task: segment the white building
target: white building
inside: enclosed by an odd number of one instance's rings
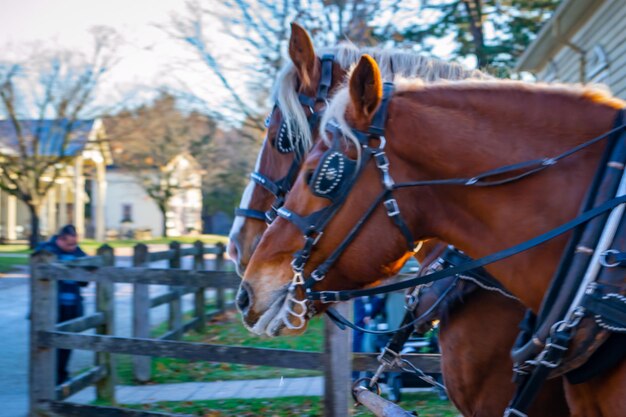
[[[101,119],[75,121],[70,141],[65,147],[63,143],[67,120],[19,120],[21,128],[28,135],[34,136],[35,129],[38,129],[39,147],[39,157],[57,157],[63,152],[63,164],[59,167],[61,174],[56,176],[55,183],[46,197],[40,220],[40,229],[42,236],[46,237],[55,233],[59,227],[72,222],[80,235],[104,239],[105,233],[104,204],[107,187],[106,166],[112,164],[111,153],[106,139],[106,135]],[[0,191],[0,237],[5,241],[14,241],[20,239],[27,239],[30,235],[30,213],[25,204],[6,191]],[[10,157],[17,154],[18,139],[13,124],[7,120],[0,120],[0,154]],[[49,182],[53,180],[53,176],[47,177],[45,173],[40,180]]]
[[[143,236],[150,234],[154,236],[161,236],[163,231],[163,216],[156,203],[146,192],[142,185],[140,175],[120,168],[110,167],[107,172],[108,187],[106,205],[106,227],[108,231],[124,236],[130,231]],[[171,172],[170,183],[176,189],[174,195],[170,200],[166,216],[166,221],[168,236],[178,236],[201,231],[201,219],[202,201],[201,180],[202,172],[196,160],[188,154],[181,154],[176,157],[162,169]]]
[[[540,81],[558,81],[572,83],[602,83],[607,85],[617,97],[626,98],[626,0],[564,0],[559,6],[550,20],[544,26],[534,41],[520,58],[516,66],[516,71],[532,71]]]

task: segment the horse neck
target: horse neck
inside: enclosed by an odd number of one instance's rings
[[[616,113],[617,102],[599,102],[571,94],[546,90],[518,88],[482,89],[476,85],[465,88],[458,86],[426,88],[420,91],[397,93],[390,105],[387,136],[391,149],[400,159],[397,180],[436,179],[472,176],[496,167],[558,154],[610,129]],[[411,190],[414,205],[409,211],[417,237],[436,237],[457,247],[476,258],[501,250],[546,232],[575,217],[596,169],[604,144],[598,144],[563,161],[541,173],[506,185],[482,188],[453,186],[419,187]],[[567,235],[486,268],[528,306],[536,310],[549,284],[567,240]]]

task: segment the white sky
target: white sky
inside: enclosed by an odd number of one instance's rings
[[[93,39],[88,29],[100,25],[111,27],[121,35],[124,41],[117,51],[121,62],[111,70],[100,89],[99,101],[109,101],[118,99],[130,91],[148,92],[161,85],[177,85],[179,79],[184,78],[186,84],[211,82],[212,75],[207,71],[202,74],[202,67],[180,69],[191,56],[189,49],[171,38],[155,25],[168,23],[171,12],[183,13],[185,0],[0,0],[0,52],[4,57],[26,55],[32,48],[32,43],[41,43],[45,46],[69,48],[89,53]]]
[[[171,13],[185,14],[185,0],[0,0],[0,57],[10,58],[28,55],[32,50],[32,43],[38,43],[51,48],[69,48],[87,53],[91,50],[92,37],[88,29],[99,25],[110,26],[125,40],[117,52],[121,62],[107,74],[98,91],[98,104],[108,107],[122,100],[137,103],[154,94],[155,88],[162,86],[187,87],[207,102],[214,105],[228,97],[215,77],[195,56],[188,47],[171,38],[155,25],[169,23]],[[445,56],[451,45],[445,41],[437,44],[435,53]],[[218,37],[216,42],[226,55],[233,50],[232,45],[225,45]],[[218,5],[220,0],[209,0],[205,5]],[[394,17],[402,21],[402,15]],[[220,37],[217,32],[211,36]],[[238,80],[243,86],[243,80]]]

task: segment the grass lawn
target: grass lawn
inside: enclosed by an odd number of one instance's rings
[[[7,272],[11,271],[16,265],[27,265],[29,261],[29,258],[24,256],[0,256],[0,273]]]
[[[215,244],[219,242],[226,244],[228,240],[227,236],[215,235],[201,235],[197,236],[186,236],[174,238],[157,238],[143,241],[133,240],[115,240],[106,242],[114,248],[131,247],[138,243],[153,244],[168,244],[175,240],[184,244],[194,243],[196,240],[200,240],[207,244]],[[31,253],[28,245],[20,244],[4,244],[0,246],[0,273],[11,271],[15,265],[26,265],[29,261],[27,255]],[[81,248],[90,255],[95,255],[96,251],[103,243],[90,239],[85,239],[80,242]],[[7,256],[9,255],[17,255],[15,256]]]
[[[193,243],[197,240],[200,240],[206,244],[215,244],[219,242],[226,244],[228,240],[227,236],[217,235],[199,235],[197,236],[186,236],[171,238],[157,238],[146,240],[114,240],[105,242],[114,248],[131,247],[139,243],[152,244],[168,244],[173,241],[177,241],[187,245]],[[21,254],[28,254],[31,252],[28,245],[20,244],[7,244],[5,245],[0,245],[0,254],[4,253]],[[82,239],[79,246],[89,253],[94,253],[104,243],[91,239]]]
[[[124,240],[114,240],[106,242],[106,243],[115,248],[130,247],[139,243],[150,244],[168,244],[173,241],[177,241],[184,244],[191,244],[198,240],[200,240],[206,244],[215,244],[219,242],[226,244],[228,240],[227,236],[217,235],[198,235],[196,236],[188,236],[161,238],[156,238],[145,240],[134,240],[130,239]],[[104,243],[90,239],[83,239],[80,244],[85,250],[89,249],[94,251]]]
[[[294,416],[303,417],[323,416],[322,403],[322,397],[287,397],[285,398],[257,399],[234,399],[188,402],[164,402],[140,405],[126,405],[125,407],[144,410],[186,414],[195,416],[214,417],[230,416],[249,417],[267,416],[276,417],[290,417]],[[403,395],[403,401],[397,404],[409,411],[417,411],[420,417],[457,417],[459,413],[450,402],[441,400],[433,393],[408,393]],[[373,416],[368,410],[361,406],[353,409],[351,415],[360,417]]]
[[[27,254],[31,252],[28,246],[29,245],[17,244],[1,244],[0,247],[0,253],[24,254]]]
[[[321,375],[321,372],[295,369],[279,368],[222,363],[198,362],[191,362],[184,360],[168,358],[153,358],[152,363],[152,383],[200,382],[204,381],[235,380],[306,376]],[[243,327],[239,313],[231,311],[217,317],[207,324],[205,332],[190,332],[182,338],[186,341],[213,344],[233,345],[311,351],[321,351],[323,347],[323,320],[317,318],[312,320],[306,334],[298,337],[290,337],[264,338],[252,334]],[[126,355],[117,355],[117,365],[118,383],[128,385],[137,384],[132,375],[131,357]],[[155,334],[164,333],[160,329]]]

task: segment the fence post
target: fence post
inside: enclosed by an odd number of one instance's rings
[[[30,330],[29,395],[29,415],[33,417],[41,415],[38,409],[38,402],[42,400],[55,400],[56,372],[56,348],[39,346],[38,336],[40,331],[54,331],[55,323],[58,315],[57,308],[57,282],[47,277],[40,272],[38,266],[50,263],[54,260],[54,256],[47,252],[41,251],[33,254],[30,259],[31,265]]]
[[[351,332],[347,330],[342,331],[327,317],[325,317],[324,338],[325,347],[324,364],[324,416],[329,417],[341,417],[349,415],[349,400],[351,393],[351,375],[352,353]],[[339,313],[345,316],[349,316],[351,304],[345,302],[334,305]]]
[[[206,303],[205,294],[206,287],[198,287],[194,293],[194,316],[198,319],[197,330],[201,331],[205,329],[205,307]],[[193,266],[194,270],[201,270],[205,269],[204,254],[204,245],[202,241],[198,240],[194,244],[195,251],[194,258],[194,264]]]
[[[114,312],[115,308],[114,295],[114,283],[110,282],[100,282],[96,284],[96,311],[104,314],[104,323],[96,328],[96,333],[104,335],[114,335]],[[96,389],[97,399],[106,401],[110,403],[115,403],[115,366],[114,357],[111,353],[105,352],[96,352],[96,365],[105,369],[105,377],[96,383]],[[112,247],[105,244],[100,247],[97,251],[97,255],[102,256],[103,266],[115,266],[114,252]]]
[[[149,316],[150,307],[149,286],[146,284],[133,284],[133,337],[140,338],[149,338],[150,326],[150,314]],[[149,381],[151,377],[151,358],[144,356],[133,356],[133,367],[135,379],[141,382]],[[140,243],[134,246],[133,261],[133,267],[143,267],[147,266],[148,258],[148,246],[142,243]]]
[[[217,251],[215,261],[215,271],[224,271],[224,263],[225,245],[219,241],[216,245]],[[225,288],[217,288],[216,291],[216,306],[218,311],[223,312],[225,309]]]
[[[169,289],[174,292],[179,292],[178,296],[170,301],[169,306],[169,311],[168,326],[170,331],[175,331],[174,339],[180,339],[182,332],[182,328],[183,320],[182,313],[181,296],[179,290],[180,286],[170,286]],[[181,243],[173,240],[168,247],[175,252],[169,261],[169,269],[181,269]]]

